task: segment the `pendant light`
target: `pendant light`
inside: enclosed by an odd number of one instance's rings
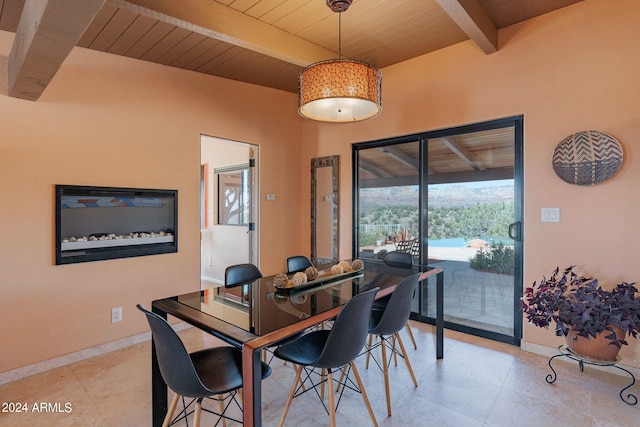
[[[335,12],[339,13],[339,52],[338,59],[321,61],[308,66],[299,73],[299,114],[306,118],[322,122],[346,123],[360,121],[375,117],[381,113],[381,92],[382,72],[375,66],[364,62],[348,59],[343,59],[341,53],[341,13],[347,10],[353,0],[326,0],[327,5]]]

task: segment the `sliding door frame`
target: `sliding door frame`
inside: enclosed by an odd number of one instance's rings
[[[352,145],[352,182],[353,186],[352,197],[353,214],[352,221],[352,256],[357,258],[360,246],[359,239],[360,210],[359,201],[359,160],[358,151],[419,141],[419,166],[418,170],[419,200],[419,234],[421,245],[419,264],[426,265],[428,260],[427,243],[428,218],[424,213],[428,212],[428,182],[427,178],[428,148],[427,141],[430,139],[510,127],[514,128],[514,221],[516,233],[514,244],[513,323],[513,336],[498,333],[450,322],[445,322],[445,328],[519,346],[522,338],[522,314],[520,310],[520,300],[522,296],[523,283],[524,189],[524,117],[520,115],[500,119],[430,131],[409,135],[368,142],[356,143]],[[418,311],[411,314],[411,319],[435,325],[435,314],[422,315],[429,287],[420,285],[418,295]]]

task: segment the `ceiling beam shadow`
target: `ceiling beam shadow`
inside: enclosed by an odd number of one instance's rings
[[[8,60],[7,70],[8,80],[8,94],[12,97],[34,101],[40,97],[86,29],[104,4],[106,0],[26,0]]]
[[[470,38],[481,50],[487,54],[498,52],[498,31],[486,12],[477,0],[435,0],[442,8]]]

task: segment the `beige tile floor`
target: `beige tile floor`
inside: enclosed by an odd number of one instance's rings
[[[547,426],[601,427],[608,426],[640,426],[640,407],[627,405],[618,396],[619,390],[630,382],[628,378],[586,367],[581,373],[576,362],[558,360],[554,363],[559,379],[551,386],[544,381],[549,371],[546,357],[525,352],[515,347],[449,331],[445,332],[445,359],[435,361],[434,338],[432,326],[412,323],[419,349],[408,348],[409,355],[420,386],[415,388],[402,361],[390,370],[393,416],[387,417],[382,375],[374,366],[365,370],[363,358],[358,359],[358,366],[380,426],[542,427]],[[26,402],[29,412],[17,413],[0,412],[0,426],[136,426],[151,426],[150,343],[146,342],[0,386],[0,402]],[[277,360],[272,362],[273,374],[263,382],[263,425],[276,426],[293,377],[293,369]],[[321,405],[310,392],[293,401],[285,426],[327,426],[329,421]],[[372,425],[359,395],[346,392],[338,408],[337,421],[339,426],[357,427]],[[190,351],[219,343],[214,339],[191,327],[180,333]],[[42,402],[55,411],[33,412],[33,406]],[[640,396],[640,386],[636,384],[630,391]]]

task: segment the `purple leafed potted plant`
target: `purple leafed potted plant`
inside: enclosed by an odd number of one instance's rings
[[[604,290],[595,278],[581,276],[574,271],[575,266],[570,266],[561,271],[556,267],[550,278],[543,277],[539,283],[534,282],[532,286],[525,289],[521,304],[521,308],[529,322],[539,327],[548,328],[552,320],[555,322],[555,335],[568,337],[567,342],[569,349],[585,356],[607,360],[614,360],[621,346],[628,344],[625,338],[626,333],[635,339],[640,331],[640,294],[634,283],[621,282],[610,290]],[[607,355],[595,354],[586,354],[581,351],[582,343],[591,341],[590,345],[601,335],[608,341]]]

